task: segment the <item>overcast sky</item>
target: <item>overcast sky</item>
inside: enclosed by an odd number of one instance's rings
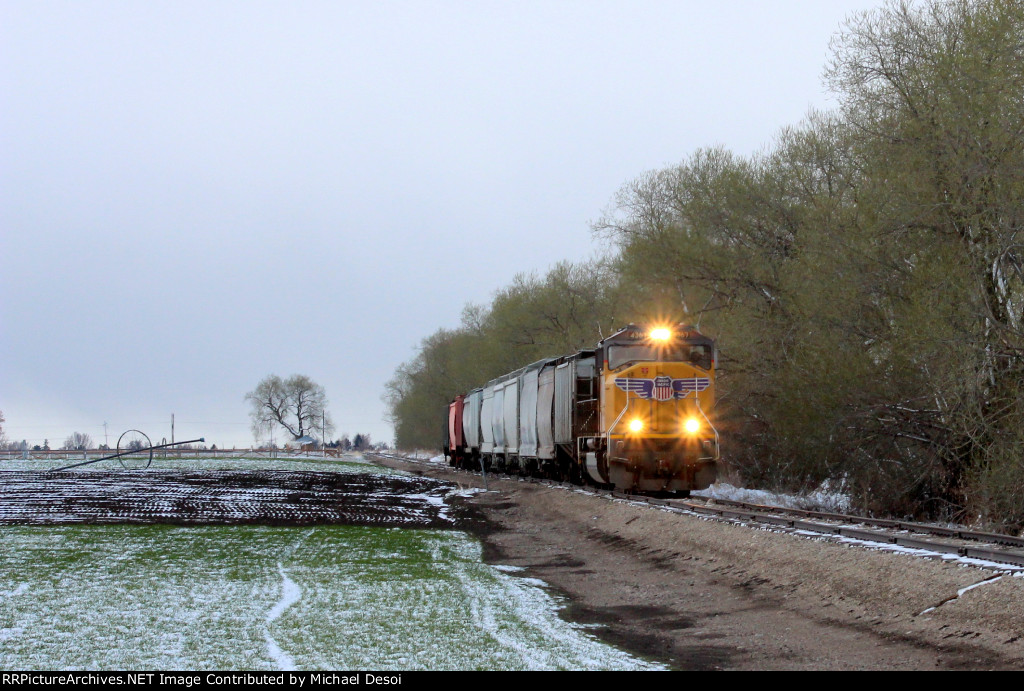
[[[128,427],[169,439],[172,412],[178,439],[203,436],[222,447],[252,443],[244,397],[265,375],[303,373],[325,386],[338,435],[364,432],[391,441],[380,394],[397,366],[415,355],[420,340],[438,328],[456,326],[464,303],[485,303],[519,271],[543,271],[560,259],[583,260],[599,251],[589,227],[622,184],[648,170],[676,163],[699,147],[722,144],[743,155],[756,151],[811,109],[833,106],[820,78],[830,38],[847,14],[879,5],[879,1],[821,0],[461,2],[136,0],[131,2],[1,0],[0,21],[0,404],[9,438],[58,447],[73,430],[103,441],[106,421],[112,441]]]

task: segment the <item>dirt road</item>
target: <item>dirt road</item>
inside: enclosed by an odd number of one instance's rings
[[[992,571],[668,513],[650,508],[491,475],[490,490],[467,499],[484,513],[490,527],[481,531],[486,557],[492,563],[518,566],[562,592],[570,600],[565,616],[592,625],[599,636],[624,648],[682,669],[1024,669],[1024,577],[1003,576],[957,595],[962,590],[998,575]],[[378,459],[384,465],[473,487],[483,486],[482,477],[438,466]]]

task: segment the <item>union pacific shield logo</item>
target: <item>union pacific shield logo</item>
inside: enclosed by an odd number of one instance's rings
[[[682,399],[705,390],[710,386],[710,378],[700,377],[674,379],[664,374],[653,379],[643,378],[618,378],[614,380],[617,387],[624,391],[635,393],[638,398],[645,399],[653,399],[662,402],[672,399]]]
[[[659,376],[654,379],[654,393],[653,393],[655,400],[662,402],[669,400],[673,397],[672,378],[668,376]]]

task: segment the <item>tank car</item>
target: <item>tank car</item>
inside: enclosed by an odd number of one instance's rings
[[[645,328],[631,324],[599,342],[595,348],[556,358],[544,359],[495,379],[451,402],[447,409],[444,452],[453,466],[543,476],[636,492],[684,492],[707,487],[716,479],[720,437],[709,413],[713,409],[716,356],[713,341],[686,324]]]

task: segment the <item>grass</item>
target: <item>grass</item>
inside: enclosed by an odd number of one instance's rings
[[[479,541],[461,532],[342,526],[296,527],[242,526],[180,527],[160,525],[71,526],[53,527],[0,527],[0,668],[10,669],[361,669],[646,669],[649,665],[603,643],[557,616],[559,604],[539,583],[482,563]],[[347,464],[366,472],[365,464]],[[229,467],[249,467],[238,460]]]

